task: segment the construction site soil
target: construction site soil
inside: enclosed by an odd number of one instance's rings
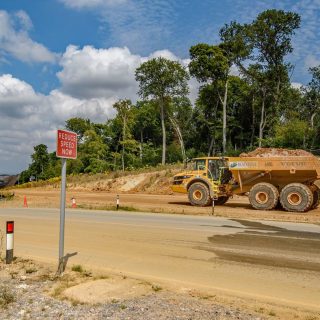
[[[246,153],[244,153],[240,154],[240,157],[285,157],[289,156],[302,157],[309,157],[314,155],[302,149],[298,149],[290,150],[292,149],[272,148],[258,148],[253,151]]]
[[[120,210],[129,211],[138,211],[160,213],[171,213],[191,215],[212,215],[212,207],[197,207],[191,206],[187,199],[187,195],[179,194],[162,195],[137,193],[118,193],[103,191],[93,191],[75,190],[69,189],[67,192],[67,207],[72,208],[72,197],[76,200],[77,208],[105,210],[116,210],[116,199],[118,194],[120,199]],[[233,218],[267,220],[315,223],[320,223],[320,208],[312,210],[307,213],[289,213],[280,209],[269,211],[254,210],[250,205],[247,197],[235,196],[222,206],[216,206],[214,210],[214,215]],[[23,207],[26,199],[28,207],[33,208],[59,208],[60,189],[31,188],[29,189],[20,189],[14,190],[15,196],[13,200],[7,201],[0,201],[0,208],[14,208]]]

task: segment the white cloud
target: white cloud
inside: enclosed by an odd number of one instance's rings
[[[19,11],[11,15],[6,12],[7,11],[0,10],[0,49],[4,54],[12,56],[19,60],[26,62],[48,62],[52,63],[56,61],[57,57],[57,54],[53,53],[43,45],[32,40],[29,36],[28,32],[32,27],[32,23],[28,15],[23,11]]]
[[[300,90],[303,88],[303,84],[298,82],[292,82],[291,85],[292,88]]]
[[[95,122],[102,123],[114,116],[115,112],[112,106],[118,99],[129,98],[135,102],[138,98],[138,85],[135,79],[135,70],[143,62],[156,57],[163,57],[179,61],[186,66],[190,60],[182,60],[167,50],[157,51],[146,57],[133,54],[126,48],[97,49],[91,46],[80,48],[73,46],[68,46],[60,61],[61,71],[57,74],[62,86],[52,91],[47,95],[39,94],[27,83],[14,77],[9,74],[0,76],[0,172],[12,168],[25,169],[29,161],[29,156],[33,150],[33,146],[42,143],[48,145],[50,151],[54,150],[56,129],[64,126],[66,120],[72,117],[79,117],[88,118]],[[197,95],[198,84],[194,79],[190,79],[190,98],[194,101]],[[17,159],[14,163],[11,159]]]
[[[91,46],[85,46],[82,49],[74,46],[69,46],[63,55],[60,62],[62,69],[57,75],[62,85],[61,91],[71,96],[83,99],[101,98],[110,99],[121,99],[128,98],[134,101],[137,99],[138,84],[135,80],[135,69],[142,63],[150,59],[160,57],[181,62],[184,66],[188,65],[189,59],[181,59],[168,50],[160,50],[153,53],[146,57],[131,53],[127,47],[121,48],[116,47],[107,49],[97,49]]]
[[[43,95],[35,92],[30,85],[9,75],[1,75],[0,81],[0,173],[5,171],[12,173],[19,171],[25,168],[30,161],[29,157],[33,150],[33,146],[42,143],[48,144],[50,151],[54,150],[56,130],[64,126],[66,120],[72,117],[80,117],[89,118],[93,121],[104,123],[108,118],[114,116],[114,111],[111,106],[115,101],[111,99],[100,98],[88,99],[80,99],[71,97],[57,90],[52,91],[49,95]]]
[[[158,50],[151,54],[148,58],[151,59],[160,57],[165,58],[171,60],[181,61],[181,59],[179,58],[174,54],[170,51],[166,49],[162,50]]]
[[[134,74],[135,70],[140,64],[142,60],[140,56],[132,54],[127,48],[96,49],[90,46],[80,49],[74,46],[69,46],[63,55],[60,63],[63,68],[57,75],[60,80],[62,85],[62,91],[75,97],[87,98],[102,97],[109,99],[113,97],[134,99],[137,91],[137,85]]]
[[[57,124],[63,125],[66,120],[72,117],[79,117],[88,118],[96,122],[103,123],[109,118],[114,116],[114,111],[112,105],[117,101],[113,97],[109,98],[95,98],[83,99],[75,98],[65,94],[58,90],[53,90],[50,95],[46,96],[44,100],[44,104],[49,111],[50,109],[50,118]]]
[[[0,77],[0,116],[6,115],[14,118],[20,115],[22,117],[26,115],[26,113],[32,112],[32,106],[36,104],[39,100],[39,96],[36,95],[32,87],[27,83],[14,78],[10,74],[5,74]],[[22,106],[21,101],[24,101]]]

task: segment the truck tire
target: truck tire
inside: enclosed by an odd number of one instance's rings
[[[260,210],[270,210],[274,209],[277,205],[279,200],[279,192],[277,188],[273,185],[269,183],[258,183],[252,187],[249,193],[249,201],[253,208]]]
[[[210,205],[212,202],[212,198],[211,200],[209,189],[205,184],[201,183],[198,182],[191,185],[188,191],[188,196],[190,203],[194,206],[200,206],[202,207]]]
[[[218,205],[223,205],[228,201],[229,197],[227,196],[220,196],[222,197],[218,197],[218,199],[214,200],[214,204],[220,206]]]
[[[280,194],[280,201],[282,206],[286,211],[295,212],[305,212],[309,210],[313,206],[314,202],[314,196],[312,190],[307,186],[303,184],[299,183],[292,183],[285,186],[282,190]]]

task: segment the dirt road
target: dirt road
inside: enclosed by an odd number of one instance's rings
[[[135,276],[142,279],[155,281],[175,290],[193,290],[206,295],[219,295],[233,296],[246,299],[244,304],[270,307],[285,306],[288,314],[281,319],[290,319],[302,310],[309,310],[320,316],[320,226],[312,224],[304,224],[254,221],[213,217],[201,217],[164,214],[157,214],[71,210],[67,212],[65,253],[79,252],[76,256],[70,258],[69,265],[79,263],[87,267]],[[15,254],[21,256],[41,261],[55,263],[58,255],[58,229],[59,211],[52,209],[0,209],[0,226],[3,227],[6,219],[16,220],[15,247]]]
[[[187,199],[187,195],[180,194],[168,195],[159,195],[138,193],[130,194],[124,193],[120,195],[120,206],[125,210],[164,213],[177,213],[189,215],[210,215],[212,211],[211,207],[200,208],[191,206]],[[225,217],[245,219],[261,219],[283,221],[320,223],[320,207],[307,213],[295,214],[286,212],[282,210],[265,211],[255,210],[251,208],[247,197],[242,197],[236,196],[224,205],[215,207],[215,215]],[[59,189],[29,188],[31,189],[19,189],[13,190],[16,195],[14,200],[6,202],[4,201],[0,202],[0,208],[19,207],[23,207],[24,201],[24,196],[26,196],[29,207],[38,208],[59,208],[59,201],[60,193]],[[78,208],[89,209],[114,209],[116,201],[117,194],[104,191],[75,191],[69,190],[67,193],[67,207],[71,207],[71,198],[75,197]]]

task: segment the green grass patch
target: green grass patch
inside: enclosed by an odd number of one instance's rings
[[[80,265],[73,265],[71,270],[75,272],[82,273],[84,272],[84,268]]]

